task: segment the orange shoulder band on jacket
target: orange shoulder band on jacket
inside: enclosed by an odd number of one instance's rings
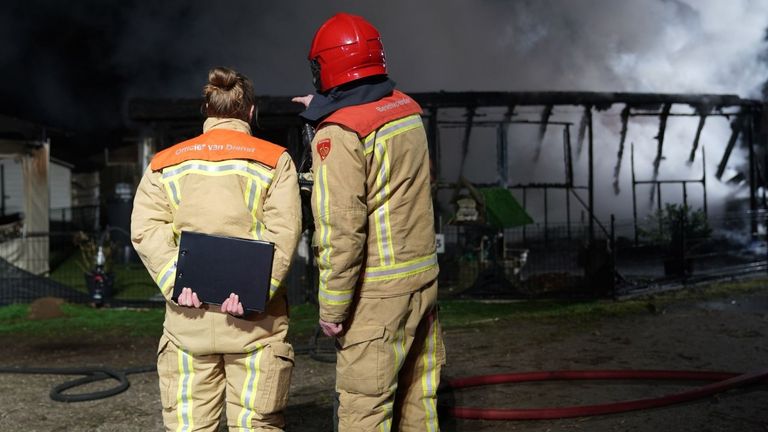
[[[399,91],[395,90],[392,95],[374,102],[342,108],[330,115],[320,123],[319,127],[327,123],[335,123],[348,127],[357,133],[360,138],[364,138],[372,132],[384,124],[412,114],[421,114],[422,110],[418,103],[407,95]]]
[[[278,145],[254,137],[246,133],[227,129],[213,129],[199,136],[175,145],[156,154],[151,162],[151,168],[155,171],[189,160],[219,161],[233,159],[245,159],[260,162],[274,169],[280,157],[286,149]]]

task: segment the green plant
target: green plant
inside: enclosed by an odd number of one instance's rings
[[[686,205],[667,203],[663,208],[658,210],[646,219],[642,227],[638,228],[638,233],[641,239],[648,242],[672,246],[685,240],[687,247],[691,247],[709,237],[712,231],[705,214],[701,208],[695,210]]]

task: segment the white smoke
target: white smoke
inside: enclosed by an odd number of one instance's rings
[[[517,0],[459,0],[364,2],[302,0],[290,2],[188,2],[138,3],[125,11],[126,31],[114,61],[135,76],[131,96],[195,97],[204,82],[206,69],[217,64],[231,65],[252,77],[258,94],[295,95],[311,91],[306,55],[314,30],[327,18],[340,10],[363,15],[382,31],[390,74],[404,91],[526,91],[535,90],[697,93],[727,93],[756,99],[767,76],[765,33],[768,26],[768,0]],[[621,195],[614,197],[612,184],[620,131],[619,105],[595,116],[596,206],[603,221],[613,212],[621,219],[631,217],[630,146],[634,142],[637,176],[650,180],[658,130],[658,117],[631,117],[621,169]],[[537,143],[537,126],[515,126],[510,129],[510,182],[563,181],[560,128],[549,127],[539,163],[531,162]],[[693,166],[686,165],[698,119],[669,117],[659,178],[699,178],[702,167],[699,153]],[[709,117],[700,141],[707,151],[709,205],[732,195],[735,190],[712,177],[731,133],[727,119]],[[475,182],[495,181],[496,156],[493,130],[474,131],[465,174]],[[462,130],[443,130],[443,181],[456,181]],[[574,146],[581,109],[556,109],[551,119],[571,121]],[[575,161],[577,183],[586,185],[586,151]],[[651,210],[648,188],[637,189],[640,213]],[[664,187],[663,200],[679,200],[682,193],[674,187]],[[690,202],[700,205],[701,189],[694,185],[688,189]],[[744,159],[743,151],[737,148],[731,156],[732,166]],[[529,109],[518,117],[538,120],[538,109]],[[692,112],[688,106],[674,106],[672,112]],[[541,199],[531,195],[531,206]],[[540,220],[541,210],[530,210]],[[553,214],[549,220],[564,219]]]
[[[309,91],[311,86],[306,56],[313,33],[324,20],[340,10],[362,15],[371,21],[383,34],[391,76],[407,91],[527,90],[564,90],[733,93],[752,97],[765,77],[766,67],[760,58],[766,47],[763,39],[768,21],[768,2],[759,0],[549,0],[525,1],[478,0],[388,1],[385,6],[375,1],[350,2],[346,1],[241,2],[229,0],[215,3],[187,1],[141,2],[125,8],[122,41],[113,59],[133,75],[134,94],[189,96],[188,89],[205,81],[206,67],[222,64],[236,66],[251,76],[261,94],[287,95]],[[156,65],[171,66],[171,70],[155,70]]]

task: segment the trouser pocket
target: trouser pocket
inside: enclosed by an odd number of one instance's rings
[[[336,386],[338,391],[368,395],[377,395],[383,393],[388,384],[386,377],[387,373],[392,367],[392,363],[386,354],[384,343],[385,328],[381,326],[362,326],[348,330],[338,341],[337,370],[337,377]]]
[[[294,353],[291,345],[283,342],[274,342],[264,348],[263,358],[264,360],[263,369],[266,374],[263,383],[263,391],[259,392],[256,408],[258,412],[266,414],[278,412],[282,411],[287,405],[287,400],[294,363]]]
[[[162,336],[159,344],[157,358],[157,367],[162,407],[167,410],[175,409],[177,403],[177,399],[173,391],[178,385],[178,362],[175,347],[168,338]]]

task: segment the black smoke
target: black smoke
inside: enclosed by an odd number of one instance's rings
[[[131,97],[198,97],[210,66],[227,65],[251,76],[258,94],[289,95],[306,93],[312,89],[306,55],[315,28],[339,10],[365,15],[383,34],[391,75],[405,91],[536,90],[650,91],[736,93],[744,97],[758,94],[767,68],[757,57],[767,47],[763,37],[768,8],[765,2],[704,0],[509,0],[362,1],[358,2],[300,0],[291,2],[174,0],[81,0],[74,2],[34,0],[7,0],[0,16],[0,112],[90,135],[86,147],[96,149],[117,138],[126,126],[125,107]]]

